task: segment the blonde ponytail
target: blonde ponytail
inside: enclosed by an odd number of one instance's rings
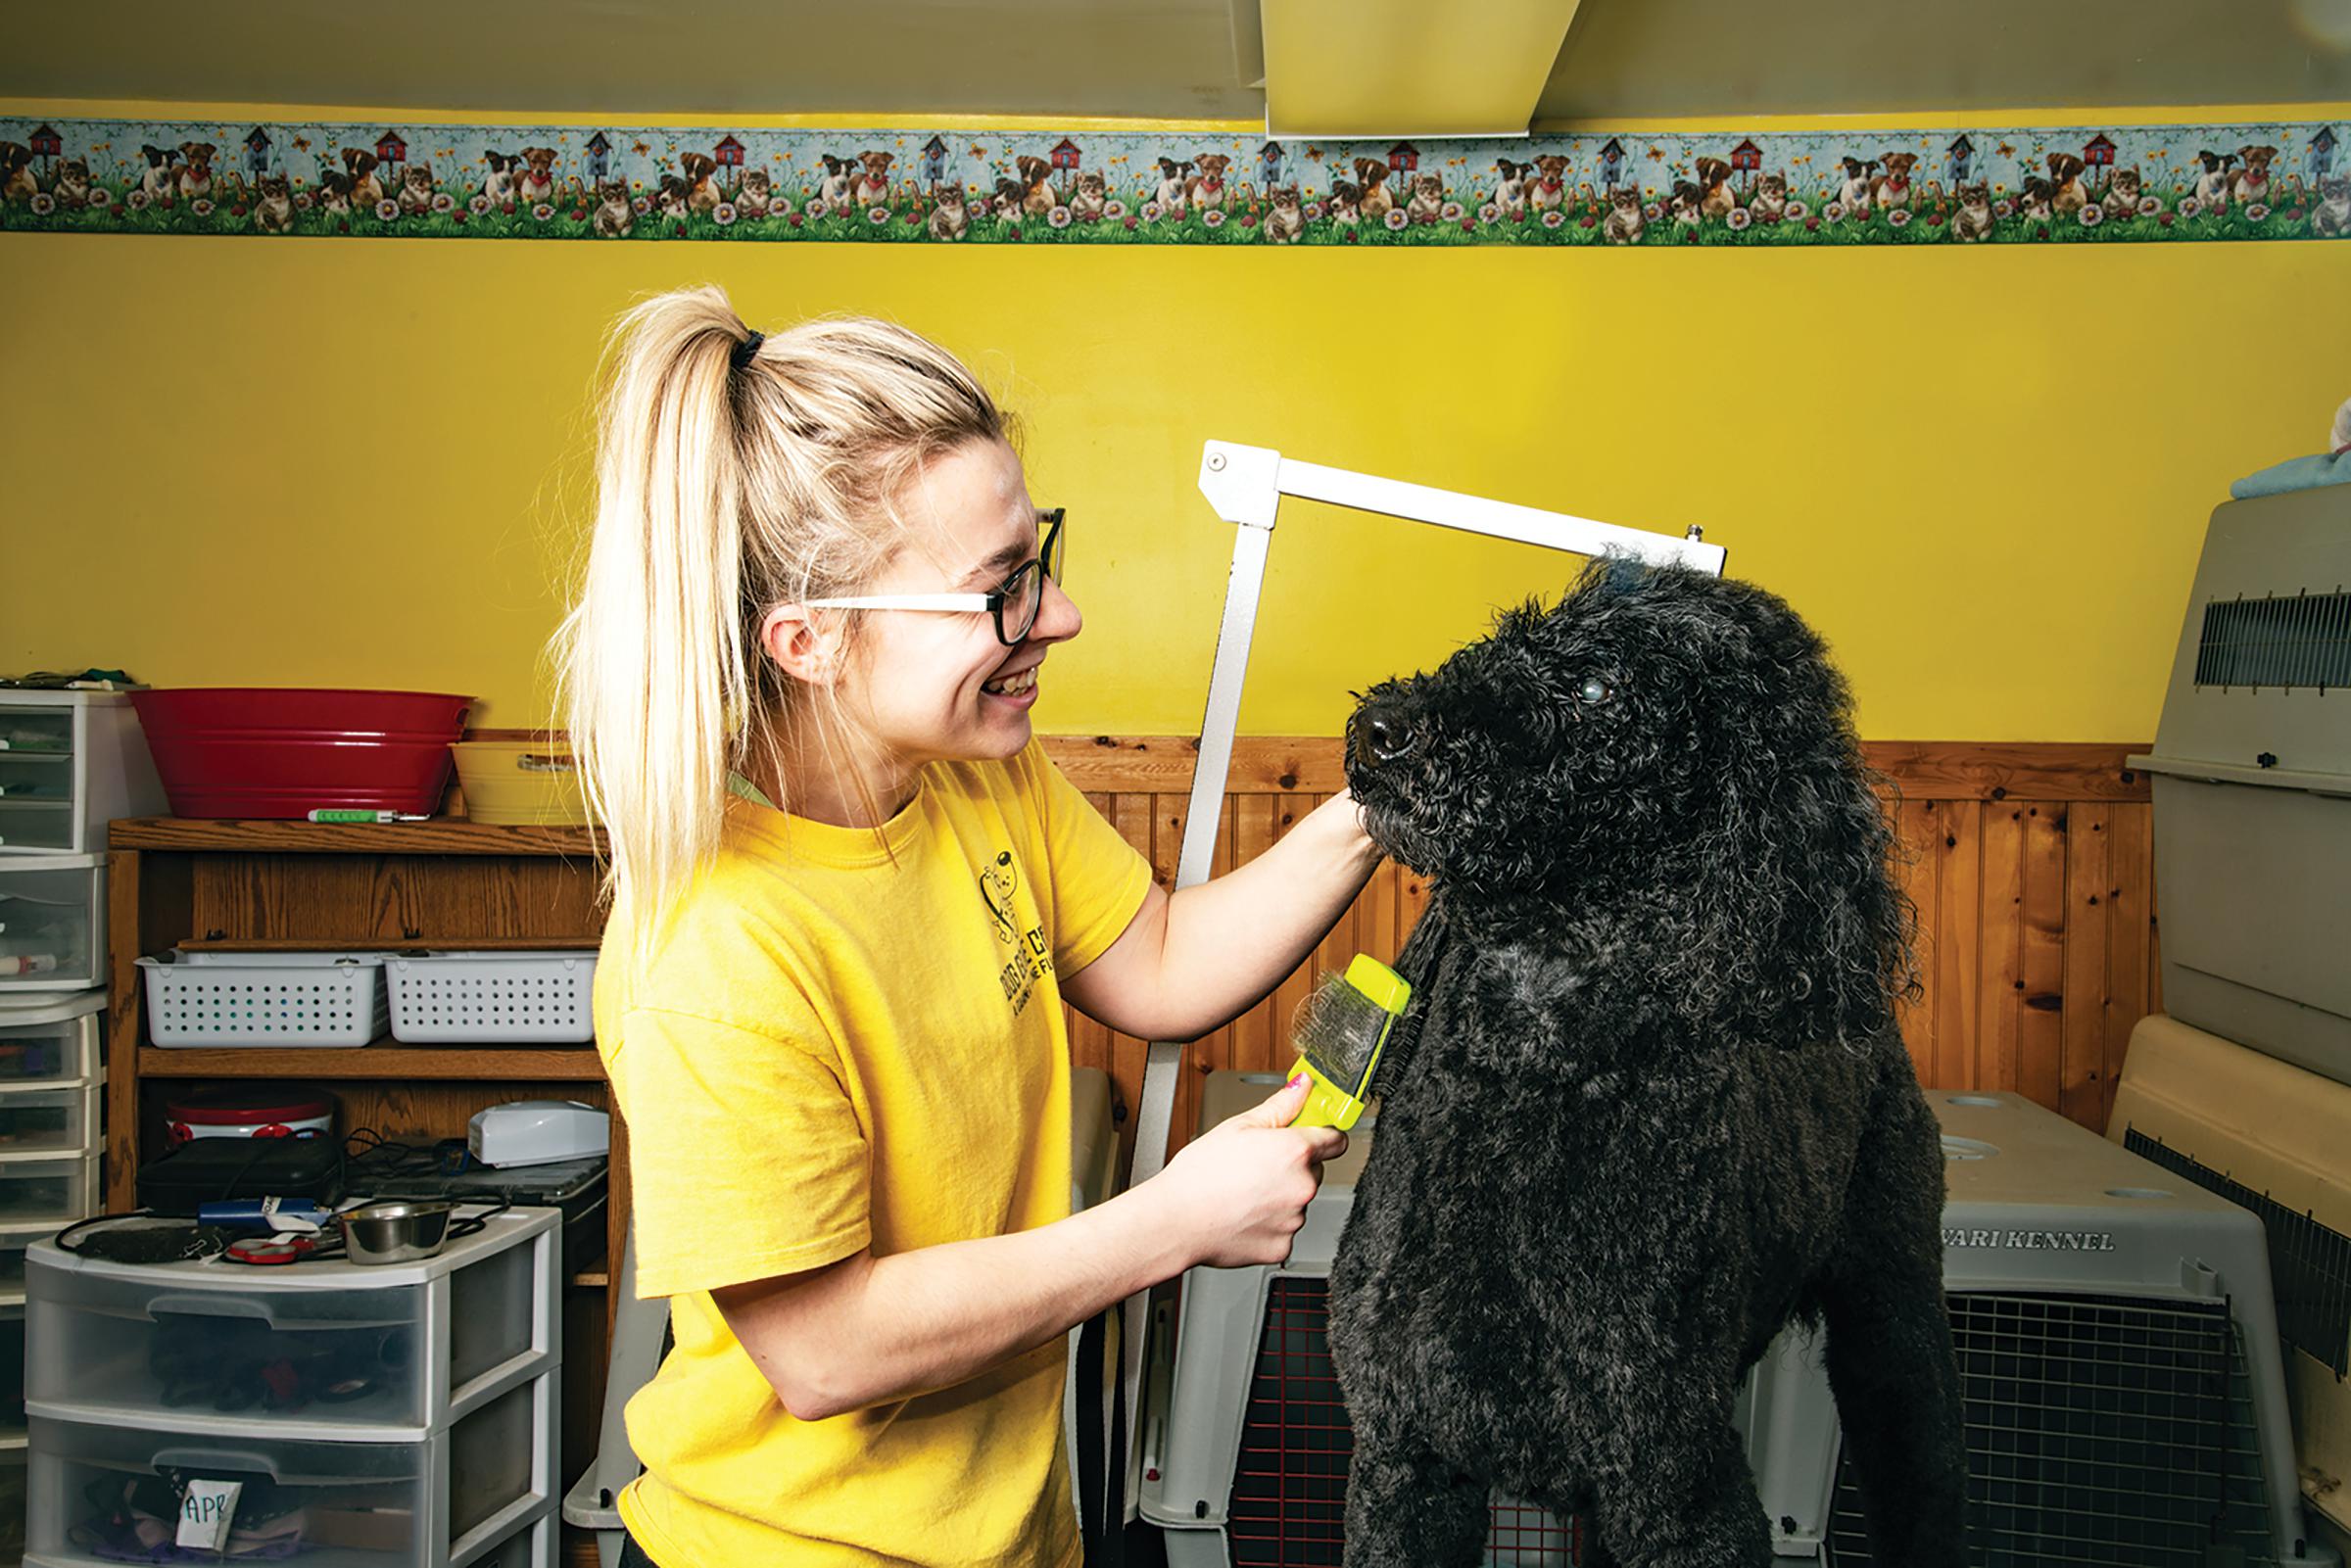
[[[708,286],[657,296],[631,309],[614,328],[599,410],[598,512],[580,594],[556,638],[564,710],[583,785],[607,837],[605,893],[630,919],[649,925],[719,846],[728,774],[755,764],[767,780],[785,776],[778,763],[813,744],[836,752],[845,720],[836,703],[785,676],[757,646],[759,628],[775,605],[853,591],[887,561],[905,535],[896,498],[925,462],[976,441],[1010,441],[1010,423],[960,361],[915,333],[869,318],[811,319],[756,343],[720,289]]]

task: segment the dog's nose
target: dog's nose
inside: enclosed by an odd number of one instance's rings
[[[1391,715],[1376,712],[1366,715],[1357,732],[1357,754],[1359,762],[1367,764],[1392,761],[1411,749],[1412,736],[1409,727]]]

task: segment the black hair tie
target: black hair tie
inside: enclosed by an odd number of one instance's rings
[[[747,365],[764,340],[764,333],[752,329],[747,337],[735,345],[730,354],[731,369],[740,372]]]

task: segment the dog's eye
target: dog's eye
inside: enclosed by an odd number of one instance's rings
[[[1586,705],[1599,705],[1608,701],[1614,696],[1614,689],[1608,682],[1599,676],[1587,676],[1577,689],[1576,695],[1579,702]]]

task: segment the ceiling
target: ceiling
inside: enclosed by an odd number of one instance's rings
[[[1027,116],[1264,120],[1266,54],[1260,10],[1292,0],[408,0],[375,6],[272,0],[193,9],[180,0],[89,0],[12,8],[0,96],[44,100],[125,99],[589,116]],[[1357,18],[1317,24],[1288,52],[1275,96],[1304,70],[1359,82],[1367,54],[1409,79],[1432,30],[1468,40],[1531,91],[1538,120],[1949,113],[2122,107],[2304,105],[2351,100],[2351,0],[1589,0],[1551,9],[1570,18],[1546,72],[1526,68],[1555,45],[1496,21],[1514,8],[1477,0],[1419,0],[1407,29],[1401,0],[1363,0]]]

